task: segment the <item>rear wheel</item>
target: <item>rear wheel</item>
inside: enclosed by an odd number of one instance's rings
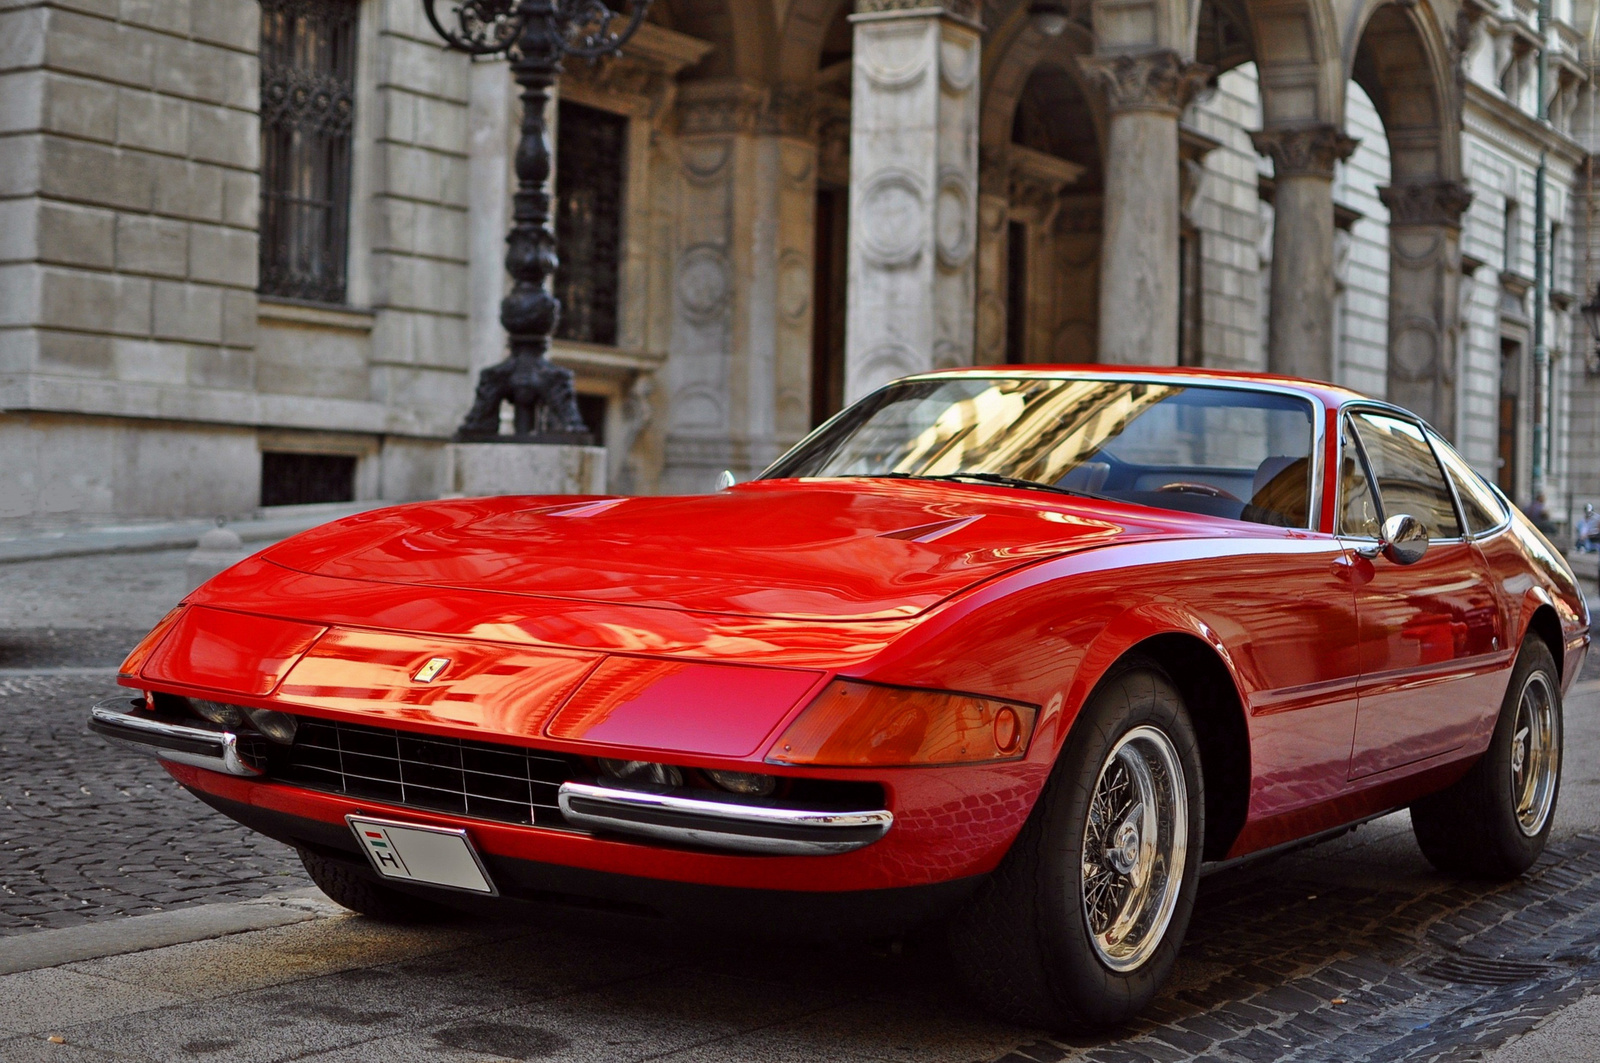
[[[387,887],[376,881],[372,875],[343,862],[326,858],[300,847],[297,852],[305,869],[317,887],[333,901],[359,914],[385,922],[410,923],[435,921],[445,916],[446,910],[439,905]]]
[[[1442,871],[1479,878],[1506,879],[1520,875],[1536,861],[1548,840],[1559,789],[1563,733],[1560,688],[1555,663],[1547,644],[1531,635],[1520,651],[1489,748],[1468,774],[1450,788],[1415,803],[1411,809],[1414,834],[1426,858]]]
[[[1037,807],[1004,862],[952,926],[952,946],[964,980],[979,999],[1005,1018],[1058,1030],[1103,1028],[1128,1020],[1148,1003],[1172,969],[1192,911],[1203,839],[1203,792],[1197,739],[1180,696],[1160,668],[1147,661],[1135,661],[1103,682],[1085,705]]]

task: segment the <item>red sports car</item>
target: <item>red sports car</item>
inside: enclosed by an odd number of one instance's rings
[[[472,898],[574,900],[655,911],[768,912],[772,920],[861,920],[885,933],[943,916],[972,991],[1004,1016],[1055,1027],[1116,1024],[1146,1005],[1174,964],[1202,870],[1409,807],[1421,850],[1441,869],[1472,876],[1517,876],[1542,852],[1556,802],[1562,750],[1561,698],[1587,652],[1589,615],[1568,566],[1529,522],[1425,424],[1404,411],[1327,385],[1247,374],[1096,367],[1001,367],[936,372],[896,381],[834,417],[754,481],[700,497],[480,497],[400,506],[344,519],[269,548],[197,589],[126,659],[119,682],[137,691],[94,707],[91,727],[157,754],[181,783],[220,812],[298,849],[313,880],[344,906],[396,919]]]

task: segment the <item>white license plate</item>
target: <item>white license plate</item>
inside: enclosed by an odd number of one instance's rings
[[[346,819],[376,871],[383,877],[491,895],[497,892],[465,830],[434,827],[347,814]]]

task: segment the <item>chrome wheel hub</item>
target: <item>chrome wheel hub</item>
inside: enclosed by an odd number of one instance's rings
[[[1140,837],[1138,828],[1131,820],[1118,828],[1111,844],[1105,851],[1106,862],[1118,873],[1125,876],[1130,875],[1135,871],[1139,863]]]
[[[1112,747],[1101,766],[1091,797],[1081,855],[1083,912],[1090,938],[1101,961],[1113,971],[1130,971],[1144,964],[1160,945],[1177,903],[1187,861],[1187,783],[1175,747],[1165,733],[1148,725],[1130,730]]]
[[[1534,672],[1527,680],[1519,697],[1513,728],[1510,755],[1510,785],[1518,826],[1526,837],[1537,836],[1545,827],[1553,805],[1558,782],[1560,758],[1560,723],[1555,695],[1548,677],[1542,672]]]

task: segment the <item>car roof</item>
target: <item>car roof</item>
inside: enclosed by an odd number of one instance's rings
[[[1168,381],[1191,381],[1196,384],[1224,384],[1265,385],[1297,391],[1315,399],[1326,407],[1337,408],[1354,401],[1375,401],[1355,391],[1325,382],[1274,374],[1239,370],[1169,366],[1133,366],[1090,364],[1002,364],[998,365],[954,367],[916,374],[917,378],[953,376],[999,376],[1096,379],[1160,379]]]

